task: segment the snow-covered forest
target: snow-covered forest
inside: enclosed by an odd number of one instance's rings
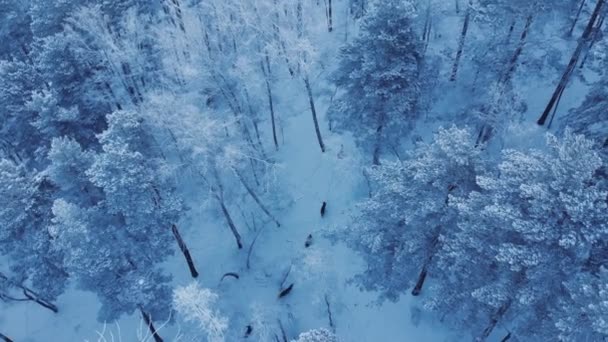
[[[0,342],[128,341],[297,342],[608,341],[608,33],[607,0],[0,0]]]

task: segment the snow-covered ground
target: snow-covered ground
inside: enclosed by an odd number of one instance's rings
[[[278,227],[264,218],[249,198],[242,198],[242,208],[232,207],[238,217],[241,208],[258,222],[254,228],[249,219],[237,218],[246,247],[238,251],[221,215],[211,215],[203,194],[188,190],[190,214],[179,224],[200,272],[199,284],[220,294],[218,309],[230,319],[231,336],[242,336],[248,323],[257,328],[276,325],[279,318],[289,337],[294,338],[301,332],[313,328],[330,326],[328,307],[338,337],[345,342],[406,341],[441,341],[459,339],[430,317],[417,317],[416,300],[405,294],[399,302],[377,302],[377,294],[362,291],[348,281],[364,267],[358,256],[344,246],[332,244],[324,237],[325,233],[348,223],[349,213],[359,199],[367,195],[367,186],[362,175],[363,166],[369,161],[362,160],[350,137],[329,132],[325,116],[334,90],[327,80],[338,47],[345,39],[345,27],[351,37],[356,28],[344,23],[345,1],[337,1],[335,32],[317,36],[320,65],[311,73],[322,133],[329,150],[322,154],[317,143],[303,82],[290,79],[282,80],[276,88],[277,112],[281,121],[280,149],[274,157],[278,164],[275,188],[281,188],[283,203],[272,206],[273,212],[282,225]],[[136,314],[105,325],[96,321],[96,313],[100,305],[93,294],[70,288],[57,302],[60,312],[56,315],[31,303],[1,304],[0,330],[20,342],[68,341],[119,341],[132,341],[147,331]],[[527,120],[531,124],[549,97],[555,80],[545,80],[546,84],[518,84],[528,104]],[[181,255],[176,254],[165,267],[173,275],[175,286],[186,285],[192,281]],[[163,326],[157,322],[160,333],[167,341],[177,340],[181,331],[177,325]],[[446,30],[441,39],[432,43],[442,47],[456,45],[458,30]],[[577,80],[567,91],[561,108],[565,109],[576,105],[580,98],[568,93],[583,86]],[[457,100],[455,95],[442,103],[433,112],[454,110]],[[294,283],[293,291],[283,298],[277,298],[283,281],[285,285]],[[321,218],[319,211],[323,201],[327,201],[327,214]],[[227,272],[239,273],[240,279],[221,277]],[[308,249],[303,245],[310,233],[314,242]],[[255,238],[248,269],[247,262],[250,245]],[[264,340],[260,331],[254,331],[252,337]],[[269,340],[274,340],[274,335],[268,335]],[[421,134],[428,133],[423,126]],[[456,26],[461,20],[454,20]],[[100,335],[104,332],[105,340]]]

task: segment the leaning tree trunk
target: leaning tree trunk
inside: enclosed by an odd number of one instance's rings
[[[508,332],[501,340],[500,342],[507,342],[512,337],[512,333],[510,332]]]
[[[462,29],[460,37],[457,51],[456,55],[452,69],[452,72],[450,77],[450,81],[455,81],[457,77],[458,69],[460,60],[462,55],[467,34],[470,20],[471,8],[472,4],[472,0],[470,0],[467,7]]]
[[[601,31],[604,21],[605,17],[604,13],[600,18],[598,23],[593,32],[589,46],[579,66],[579,69],[583,69],[589,56],[589,51],[593,48],[594,44],[598,41],[599,37],[601,37],[602,31]]]
[[[439,243],[439,237],[441,230],[437,229],[436,233],[432,242],[431,245],[429,254],[423,265],[416,284],[411,293],[414,297],[420,295],[422,289],[427,276],[428,270],[431,264],[433,258],[437,251],[438,241]]]
[[[515,17],[511,22],[507,35],[507,37],[505,41],[505,45],[507,45],[510,43],[512,35],[514,31],[515,26],[517,21]]]
[[[270,80],[271,75],[270,72],[270,65],[268,56],[266,54],[266,67],[263,59],[261,62],[261,68],[264,76],[266,87],[269,106],[271,119],[273,141],[276,149],[278,152],[279,148],[276,130],[275,113],[274,109],[272,89],[271,87]]]
[[[274,217],[262,202],[253,190],[246,181],[242,174],[237,170],[233,169],[238,178],[249,194],[264,213],[279,227],[281,226],[280,222]]]
[[[424,45],[423,50],[424,53],[426,53],[429,43],[430,39],[431,23],[431,15],[430,17],[431,11],[431,4],[430,0],[428,0],[427,5],[425,12],[425,17],[422,34],[422,40]]]
[[[573,31],[575,28],[581,13],[584,6],[586,2],[586,0],[582,0],[577,12],[570,29],[568,32],[567,36],[570,37],[572,36]]]
[[[41,297],[38,293],[24,285],[15,282],[11,280],[6,276],[0,272],[0,279],[12,285],[21,290],[23,294],[26,298],[22,299],[15,299],[21,301],[32,301],[41,306],[55,313],[58,313],[58,309],[56,305],[45,299]]]
[[[433,258],[439,250],[439,240],[442,230],[442,226],[437,226],[432,236],[429,248],[428,247],[429,252],[427,258],[423,264],[416,284],[411,294],[414,296],[418,296],[422,289],[427,276],[428,270],[431,264]],[[444,203],[447,208],[449,201],[449,194],[459,186],[453,184],[449,184],[447,188],[447,194]]]
[[[173,224],[171,229],[174,236],[177,242],[179,247],[185,258],[190,272],[193,278],[197,278],[199,274],[196,268],[188,248],[180,234],[177,225]]]
[[[516,69],[518,60],[522,53],[525,45],[527,36],[529,32],[530,27],[532,23],[533,17],[532,15],[529,15],[526,20],[525,26],[520,37],[519,43],[512,57],[509,62],[507,70],[503,78],[502,82],[505,83],[509,81]]]
[[[579,58],[582,52],[588,44],[591,35],[595,26],[595,23],[602,10],[605,0],[598,0],[594,10],[584,31],[575,51],[574,52],[566,69],[563,74],[561,79],[553,93],[549,102],[537,122],[538,125],[543,126],[561,94],[564,90],[575,68]]]
[[[7,336],[1,333],[0,334],[0,339],[5,342],[12,342],[14,341]]]
[[[219,176],[216,168],[214,166],[213,171],[213,175],[216,181],[215,185],[209,181],[205,175],[201,172],[198,172],[201,177],[204,181],[209,187],[212,193],[213,197],[217,200],[220,205],[223,214],[226,219],[230,229],[236,241],[238,249],[242,249],[243,246],[241,236],[238,231],[236,226],[225,204],[224,197],[224,190]]]
[[[230,229],[234,237],[237,244],[238,249],[242,249],[243,247],[241,235],[240,235],[228,210],[224,203],[223,199],[219,199],[220,204],[223,214],[224,215],[226,219]]]
[[[500,307],[492,316],[489,323],[479,336],[476,339],[477,342],[481,342],[486,340],[490,335],[498,323],[502,318],[511,305],[511,300],[509,300]]]
[[[42,298],[37,293],[30,289],[22,285],[18,285],[22,290],[24,295],[31,301],[35,301],[34,302],[55,313],[58,313],[58,309],[56,305],[55,305],[49,301]]]
[[[150,315],[143,310],[144,309],[140,307],[140,312],[144,321],[153,337],[155,342],[163,342],[163,339],[161,338],[153,324],[152,320]]]
[[[323,154],[325,151],[325,146],[321,134],[318,121],[314,100],[310,84],[309,79],[307,74],[304,75],[304,80],[306,88],[310,106],[311,111],[315,128],[315,130],[319,145]]]

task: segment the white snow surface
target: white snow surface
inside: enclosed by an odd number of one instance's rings
[[[200,274],[197,282],[219,294],[219,310],[230,319],[229,329],[236,332],[228,341],[246,339],[233,337],[243,335],[248,324],[264,322],[273,327],[280,318],[289,339],[295,339],[299,333],[313,328],[330,327],[325,298],[329,301],[337,337],[344,342],[401,342],[470,340],[443,327],[436,319],[423,314],[415,319],[417,300],[405,293],[398,302],[377,302],[378,293],[362,291],[349,280],[365,267],[363,261],[345,246],[329,242],[323,234],[348,224],[349,212],[368,191],[361,171],[370,161],[362,158],[350,137],[329,131],[325,116],[335,89],[328,80],[329,69],[335,62],[337,49],[344,41],[347,26],[349,40],[356,30],[352,23],[344,24],[345,1],[336,1],[336,20],[334,33],[320,33],[314,38],[319,49],[319,64],[310,74],[322,132],[328,149],[322,154],[317,142],[303,81],[286,77],[274,86],[279,127],[280,150],[272,157],[278,162],[276,183],[271,186],[281,192],[279,203],[269,206],[281,224],[279,228],[266,218],[251,199],[245,196],[238,202],[229,204],[243,237],[245,248],[238,250],[226,223],[218,211],[210,209],[204,191],[196,191],[195,180],[183,189],[190,211],[180,224],[183,236],[189,247]],[[100,305],[94,294],[70,288],[56,301],[60,311],[57,315],[32,303],[0,303],[0,330],[18,342],[121,341],[153,341],[137,314],[125,316],[117,322],[100,323],[95,319]],[[538,128],[531,124],[550,96],[555,80],[546,80],[531,84],[517,80],[528,104],[526,123],[533,132],[519,132],[523,136],[536,136]],[[181,254],[177,251],[164,268],[174,276],[174,286],[183,286],[193,282]],[[165,341],[190,340],[180,336],[183,330],[176,323],[163,326],[162,322],[155,323]],[[430,45],[430,50],[454,46],[459,30],[445,27],[442,36]],[[456,89],[430,111],[457,111],[462,104]],[[569,94],[579,93],[580,82],[576,82],[567,90],[562,108],[572,107],[580,102],[580,96],[574,99]],[[293,291],[283,298],[278,298],[282,279],[289,270],[284,286],[294,283]],[[419,127],[416,132],[427,140],[437,123]],[[270,123],[262,122],[267,152],[273,149],[269,135]],[[243,219],[241,208],[245,215],[255,216],[258,231]],[[259,232],[251,254],[249,270],[246,266],[248,248]],[[461,16],[442,20],[459,28]],[[319,211],[323,201],[327,201],[327,214],[321,218]],[[313,244],[307,249],[303,245],[309,233],[313,235]],[[237,272],[239,280],[230,277],[220,280],[225,272]],[[274,329],[267,341],[274,341]],[[256,342],[255,335],[247,340]]]

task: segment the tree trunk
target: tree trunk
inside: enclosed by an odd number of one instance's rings
[[[529,15],[526,20],[525,26],[522,32],[518,46],[515,51],[510,61],[509,62],[509,66],[503,78],[503,83],[508,82],[512,76],[517,66],[518,57],[519,58],[523,51],[528,33],[533,19],[533,15]]]
[[[417,296],[420,294],[426,278],[428,270],[428,265],[429,264],[425,263],[420,273],[416,284],[411,293],[413,296]]]
[[[315,128],[315,130],[319,145],[323,154],[325,151],[325,147],[321,134],[318,121],[312,92],[309,80],[307,73],[304,77],[304,80],[309,100],[310,107],[312,115]]]
[[[472,4],[472,0],[470,0],[466,10],[466,12],[460,37],[457,51],[456,55],[452,69],[452,72],[450,77],[450,81],[455,81],[457,77],[458,68],[459,66],[459,62],[461,58],[468,30],[469,25],[471,8]]]
[[[573,31],[575,28],[581,13],[584,6],[586,2],[586,0],[582,0],[577,12],[570,29],[568,32],[567,36],[570,37],[572,36]]]
[[[333,30],[332,5],[332,0],[328,0],[328,32],[332,32]]]
[[[509,301],[502,305],[491,318],[489,323],[487,327],[485,328],[480,336],[476,338],[476,341],[481,342],[486,340],[490,335],[496,326],[497,324],[502,318],[510,306],[511,305],[511,301],[509,299]]]
[[[515,27],[516,21],[515,17],[512,21],[510,26],[509,27],[508,33],[507,35],[506,44],[509,44]]]
[[[430,40],[431,22],[431,4],[430,0],[427,3],[427,5],[425,13],[425,18],[423,30],[422,38],[424,45],[423,51],[426,53]]]
[[[261,62],[261,67],[264,75],[267,92],[268,101],[270,110],[272,130],[274,144],[277,151],[279,150],[278,139],[277,140],[276,128],[275,115],[273,101],[272,91],[269,79],[270,77],[270,67],[268,59],[268,56],[266,56],[266,68],[264,65],[264,61]]]
[[[278,0],[274,0],[275,12],[275,21],[277,21],[273,24],[274,30],[274,35],[275,39],[279,45],[282,53],[285,59],[287,66],[289,72],[292,77],[295,75],[294,71],[291,65],[291,62],[288,55],[287,56],[287,51],[285,42],[281,39],[280,34],[279,23],[280,19],[279,14],[279,5],[277,1]]]
[[[227,209],[223,200],[224,199],[219,199],[222,211],[226,219],[231,231],[235,238],[237,245],[238,249],[242,249],[243,246],[241,237]]]
[[[384,112],[381,112],[378,119],[378,126],[376,130],[376,140],[373,152],[373,159],[372,161],[373,165],[380,165],[380,160],[379,160],[381,152],[382,138],[382,133],[383,127],[385,123],[385,116]]]
[[[22,299],[13,299],[20,301],[32,301],[53,312],[58,314],[58,309],[56,305],[47,300],[42,298],[39,294],[25,286],[21,284],[15,282],[11,280],[6,276],[0,272],[0,279],[17,288],[21,290],[26,298]]]
[[[197,278],[199,274],[197,271],[192,258],[190,254],[189,250],[187,246],[183,240],[180,233],[179,232],[177,227],[174,223],[172,226],[172,232],[177,242],[179,247],[185,258],[189,268],[191,275],[193,278]]]
[[[153,337],[155,342],[163,342],[163,339],[161,338],[153,324],[152,320],[149,314],[147,313],[140,307],[140,312],[144,321],[148,327],[149,330]]]
[[[249,194],[254,200],[256,203],[267,216],[279,227],[281,226],[279,221],[273,216],[261,201],[250,186],[247,183],[242,175],[238,170],[234,169],[233,169],[238,178]]]
[[[327,293],[324,296],[329,323],[330,329],[331,327],[332,332],[336,333],[336,328],[334,322],[330,304]]]
[[[7,336],[1,333],[0,334],[0,339],[2,339],[2,341],[7,342],[12,342],[14,341]]]
[[[589,41],[590,36],[593,31],[594,26],[597,19],[600,14],[605,1],[606,0],[598,0],[594,10],[590,18],[586,28],[575,50],[567,67],[563,74],[561,79],[552,95],[552,96],[544,111],[536,123],[539,125],[543,126],[556,103],[560,95],[564,90],[575,68],[581,53]]]
[[[598,24],[594,30],[589,46],[586,52],[584,57],[579,66],[579,69],[583,69],[586,63],[587,59],[589,55],[589,51],[593,48],[593,46],[598,40],[601,34],[601,28],[603,25],[605,17],[604,13],[600,18]]]
[[[423,265],[416,284],[411,293],[413,296],[417,296],[420,294],[427,276],[428,270],[432,260],[437,251],[437,248],[439,240],[439,236],[441,231],[439,227],[438,229],[437,227],[435,235],[431,243],[429,250],[429,254]]]
[[[55,313],[58,313],[58,309],[57,306],[50,302],[40,297],[37,293],[30,289],[22,285],[18,285],[22,290],[24,295],[30,300],[50,310]]]

